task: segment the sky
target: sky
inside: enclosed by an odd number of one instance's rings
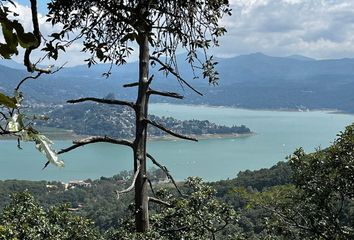
[[[230,4],[234,14],[221,20],[221,24],[225,26],[228,31],[226,35],[220,39],[221,46],[211,50],[212,54],[218,57],[231,57],[258,52],[273,56],[287,56],[296,54],[319,59],[354,58],[354,0],[230,0]],[[69,50],[67,54],[61,56],[59,62],[70,61],[70,65],[74,65],[83,64],[84,54],[80,52],[81,47],[78,42]],[[38,0],[41,27],[41,31],[44,35],[48,35],[53,29],[49,23],[45,23],[46,6],[47,0]],[[22,16],[21,20],[25,25],[30,26],[29,9],[29,0],[18,0],[17,12]],[[39,52],[33,57],[39,57]],[[135,54],[131,60],[136,60]]]

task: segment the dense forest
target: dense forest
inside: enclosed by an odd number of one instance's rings
[[[11,194],[24,191],[34,196],[36,200],[44,209],[48,209],[52,206],[62,204],[68,204],[69,210],[74,214],[92,219],[99,230],[104,231],[114,228],[119,228],[123,226],[126,219],[130,217],[130,213],[126,211],[133,198],[132,194],[123,196],[118,201],[115,192],[116,188],[123,188],[125,184],[129,183],[130,172],[122,172],[112,177],[93,180],[88,179],[84,181],[88,185],[83,185],[71,183],[72,186],[68,188],[63,183],[57,182],[35,181],[8,180],[0,181],[0,209],[4,209],[11,201]],[[260,192],[264,189],[272,187],[291,183],[291,169],[287,163],[280,162],[269,169],[239,172],[235,179],[206,183],[206,184],[216,190],[215,195],[220,201],[225,202],[229,205],[236,211],[242,210],[237,228],[241,228],[244,233],[248,235],[258,234],[264,229],[262,216],[256,214],[257,210],[252,211],[246,208],[247,200],[236,192],[235,189],[240,188],[246,189],[251,192]],[[160,189],[168,189],[174,196],[178,196],[172,185],[166,182],[166,177],[163,172],[156,169],[151,169],[150,171],[154,186]],[[188,186],[183,182],[179,182],[182,191],[188,191]],[[263,213],[265,211],[257,209]]]

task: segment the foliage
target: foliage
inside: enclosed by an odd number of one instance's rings
[[[209,77],[209,82],[214,83],[218,80],[217,73],[214,69],[213,57],[206,58],[202,63],[198,54],[203,54],[210,46],[218,46],[218,37],[223,35],[226,31],[225,27],[219,26],[219,20],[225,14],[231,14],[227,1],[223,0],[203,1],[142,1],[138,0],[130,1],[91,1],[55,0],[48,5],[50,11],[48,21],[54,24],[59,23],[65,24],[63,30],[52,35],[52,40],[44,49],[57,58],[59,48],[65,47],[69,44],[64,40],[68,33],[78,30],[81,32],[73,40],[84,38],[83,51],[91,53],[91,57],[86,60],[89,65],[94,64],[97,60],[118,65],[125,64],[135,46],[133,42],[142,43],[142,34],[147,34],[149,43],[153,50],[150,55],[155,58],[165,57],[165,65],[159,69],[167,74],[172,69],[178,73],[176,54],[177,48],[184,48],[188,54],[187,59],[192,68],[201,68],[204,77]],[[156,61],[151,64],[156,66]],[[201,53],[196,50],[200,49]]]
[[[19,193],[13,194],[11,203],[4,209],[0,219],[0,239],[5,240],[25,239],[32,240],[48,239],[51,240],[79,240],[90,239],[94,240],[102,239],[100,235],[93,225],[93,222],[82,217],[73,214],[68,211],[68,206],[64,205],[56,207],[53,207],[46,211],[40,206],[28,192]]]
[[[21,24],[16,20],[12,20],[11,17],[17,17],[18,14],[9,10],[9,7],[4,5],[4,3],[8,2],[14,6],[16,6],[12,1],[0,0],[0,22],[2,29],[2,33],[4,37],[5,43],[0,43],[0,57],[7,58],[5,59],[10,59],[13,54],[18,54],[18,46],[26,49],[32,47],[36,48],[39,44],[39,41],[33,32],[26,32]]]
[[[116,229],[111,231],[111,235],[116,236],[126,236],[126,240],[133,236],[132,234],[123,229],[125,219],[130,219],[130,213],[126,210],[133,199],[133,195],[129,194],[121,197],[118,201],[114,192],[118,186],[128,185],[131,173],[127,172],[122,172],[110,178],[104,177],[95,181],[85,180],[93,185],[90,187],[78,187],[64,191],[64,185],[58,182],[8,180],[4,181],[0,181],[0,209],[11,200],[8,197],[11,193],[25,190],[26,189],[34,195],[41,205],[47,208],[53,205],[69,203],[72,208],[76,208],[78,214],[94,220],[96,226],[102,231],[106,231],[109,229]],[[219,238],[236,234],[235,239],[241,239],[242,235],[247,239],[262,239],[265,233],[265,227],[264,218],[269,217],[269,213],[264,209],[255,205],[251,206],[247,201],[244,194],[236,189],[243,189],[247,193],[250,189],[253,194],[256,190],[251,186],[266,186],[275,175],[280,179],[285,179],[290,177],[288,173],[283,170],[288,168],[288,163],[281,162],[269,169],[244,172],[234,179],[221,181],[213,183],[200,183],[204,186],[211,186],[211,188],[216,190],[214,199],[233,208],[237,213],[237,222],[233,221],[223,230],[217,234]],[[184,200],[179,196],[174,194],[170,184],[160,183],[156,182],[155,188],[167,188],[167,190],[158,191],[160,197],[169,202],[188,202],[188,199]],[[160,169],[152,169],[149,173],[149,179],[154,180],[162,180],[165,176]],[[167,207],[151,203],[151,207],[153,214],[163,214]],[[186,184],[182,185],[178,183],[183,191],[191,193],[191,191]],[[151,234],[161,234],[152,229]],[[185,209],[183,209],[178,212],[189,212]],[[135,237],[139,239],[139,234]],[[50,189],[46,186],[52,186]]]
[[[153,211],[151,218],[151,229],[147,232],[143,234],[134,232],[134,221],[127,216],[125,222],[118,225],[111,225],[110,229],[105,233],[104,239],[150,239],[233,239],[239,233],[234,231],[228,232],[229,226],[237,224],[237,216],[235,210],[215,197],[215,189],[202,182],[200,178],[189,178],[182,187],[188,193],[184,196],[177,196],[171,192],[171,188],[162,187],[155,195],[166,203],[162,205],[151,202]],[[76,214],[69,212],[68,204],[61,205],[54,207],[52,206],[47,210],[40,206],[28,192],[12,194],[12,199],[8,206],[4,209],[0,219],[0,239],[85,239],[102,239],[102,237],[95,229],[92,222]],[[97,209],[102,208],[103,199],[109,200],[107,194],[101,199],[97,198],[100,194],[96,192],[96,200],[100,203],[96,208],[102,215],[106,214]],[[114,205],[110,206],[106,205],[108,211],[112,211]],[[130,201],[130,198],[119,200],[120,201]],[[94,196],[85,195],[84,199],[89,198]],[[72,189],[78,194],[79,189]],[[52,193],[56,196],[58,196],[58,193]],[[108,181],[103,178],[102,182]],[[120,208],[124,210],[124,205]],[[95,220],[99,220],[96,215]],[[77,196],[72,199],[79,198]],[[102,228],[102,232],[106,229]]]
[[[261,191],[264,189],[274,186],[287,184],[292,183],[291,174],[292,176],[292,171],[288,163],[289,162],[278,162],[277,164],[269,168],[260,169],[251,171],[251,170],[240,171],[235,179],[221,180],[210,184],[217,189],[217,196],[224,196],[231,192],[236,187],[241,187],[246,188],[251,191]]]
[[[272,217],[268,223],[272,232],[287,239],[354,239],[353,211],[354,199],[354,123],[339,134],[337,139],[332,146],[324,150],[319,150],[314,153],[309,154],[305,154],[302,149],[297,150],[288,160],[293,172],[293,181],[294,185],[275,187],[271,188],[256,196],[258,204],[266,208],[272,213]]]
[[[155,210],[151,217],[151,229],[145,234],[133,233],[133,225],[128,222],[124,229],[110,233],[110,239],[188,239],[230,239],[238,233],[232,232],[233,236],[229,235],[223,235],[223,231],[230,225],[236,224],[238,218],[236,212],[233,208],[219,200],[215,196],[216,190],[202,182],[200,178],[188,178],[182,187],[188,192],[183,196],[177,196],[171,193],[168,189],[164,188],[161,189],[155,194],[161,202],[153,208]]]

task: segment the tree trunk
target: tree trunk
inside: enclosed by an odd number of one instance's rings
[[[136,134],[134,144],[134,168],[136,172],[138,168],[138,164],[140,164],[140,169],[135,185],[135,210],[136,232],[146,232],[149,228],[148,199],[148,186],[146,174],[146,153],[147,131],[147,124],[145,120],[148,114],[148,104],[149,98],[147,93],[149,85],[148,81],[149,75],[149,43],[147,34],[141,34],[139,44],[139,79],[138,96],[136,102]]]

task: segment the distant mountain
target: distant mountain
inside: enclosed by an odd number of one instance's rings
[[[314,61],[315,59],[300,55],[294,54],[296,55],[291,55],[286,58],[288,58],[297,60],[308,61]]]
[[[26,73],[23,71],[11,68],[1,65],[0,66],[0,91],[4,91],[7,93],[12,93],[14,88],[16,87],[19,81],[17,79],[21,80],[25,75]]]
[[[0,65],[10,68],[21,70],[25,70],[25,69],[24,65],[17,62],[13,60],[9,59],[0,59]]]
[[[235,106],[248,108],[295,109],[299,108],[320,109],[337,109],[354,113],[354,59],[347,58],[343,59],[317,60],[297,55],[285,57],[274,57],[265,55],[261,53],[256,53],[232,58],[218,59],[217,69],[220,74],[219,86],[214,87],[209,85],[205,79],[193,79],[193,74],[185,60],[185,55],[179,56],[180,65],[179,70],[186,79],[191,79],[190,83],[204,93],[205,97],[200,97],[187,88],[183,91],[178,82],[170,74],[167,79],[158,72],[156,67],[151,70],[156,79],[151,87],[161,90],[177,91],[185,95],[185,100],[177,102],[186,103]],[[104,96],[110,92],[114,92],[117,98],[134,99],[136,89],[123,89],[122,84],[136,81],[138,77],[137,68],[137,62],[113,68],[111,78],[105,79],[102,74],[109,66],[101,64],[89,69],[85,66],[67,68],[53,75],[47,76],[27,83],[24,89],[25,93],[37,101],[54,102],[62,102],[67,99],[85,96]],[[0,78],[0,88],[8,89],[23,76],[25,72],[0,66],[0,76],[7,76]],[[176,100],[152,96],[152,101],[159,102],[176,102]]]
[[[221,78],[220,87],[217,93],[210,91],[207,98],[214,99],[213,104],[219,105],[232,105],[249,108],[288,108],[295,109],[301,107],[313,109],[338,109],[351,112],[354,112],[354,59],[314,60],[302,60],[278,57],[272,57],[261,54],[250,54],[220,61],[219,68]]]

